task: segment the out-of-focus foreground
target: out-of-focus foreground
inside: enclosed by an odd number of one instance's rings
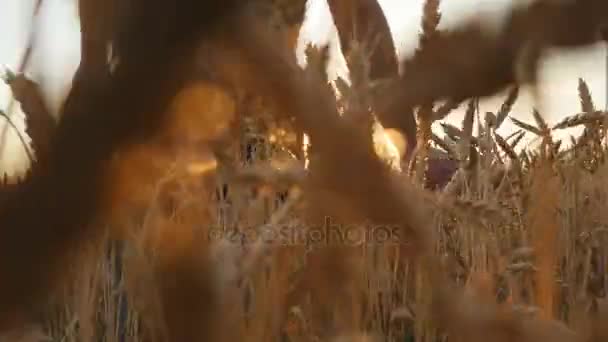
[[[0,200],[0,325],[9,341],[572,341],[608,341],[608,218],[603,210],[608,194],[606,112],[597,108],[584,80],[579,80],[580,111],[552,126],[542,118],[547,114],[535,110],[533,124],[509,117],[520,86],[535,85],[539,57],[547,47],[583,47],[606,38],[601,32],[608,26],[608,3],[601,0],[558,1],[540,0],[513,10],[501,30],[486,33],[480,19],[448,32],[437,31],[439,0],[426,0],[419,50],[399,66],[384,16],[375,0],[329,0],[350,72],[350,83],[340,79],[331,85],[326,77],[327,49],[308,47],[306,69],[299,68],[293,52],[306,1],[133,0],[126,3],[79,0],[83,58],[58,121],[52,118],[36,84],[17,71],[4,77],[25,112],[35,160],[29,173],[17,183],[5,182]],[[445,137],[435,136],[430,127],[464,102],[469,104],[461,127],[444,124]],[[494,112],[478,113],[477,99],[510,89],[504,104]],[[554,138],[554,131],[583,125],[583,135],[565,143]],[[508,137],[496,132],[507,119],[521,128]],[[537,145],[519,146],[525,135],[535,137]]]

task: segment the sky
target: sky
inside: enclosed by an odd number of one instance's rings
[[[0,65],[16,70],[26,48],[33,22],[36,33],[34,37],[35,49],[30,67],[27,71],[43,88],[51,107],[56,110],[69,89],[71,80],[79,61],[79,29],[75,0],[44,0],[38,19],[32,20],[34,0],[1,0],[0,5]],[[581,112],[577,93],[578,77],[582,78],[589,84],[596,107],[604,110],[606,101],[606,48],[603,43],[591,47],[568,52],[556,50],[544,59],[541,74],[541,103],[534,103],[529,92],[524,89],[513,110],[513,115],[519,119],[531,122],[532,107],[538,107],[549,122],[556,122],[568,115]],[[378,0],[384,10],[396,43],[399,56],[403,58],[412,54],[417,44],[424,0]],[[490,27],[499,27],[506,11],[512,6],[524,5],[532,0],[442,0],[440,8],[442,15],[440,29],[450,29],[475,15],[482,14]],[[330,72],[334,75],[344,75],[346,71],[343,58],[339,55],[337,35],[325,0],[309,0],[307,18],[302,28],[301,43],[308,41],[319,44],[330,43],[333,57],[330,63]],[[28,166],[26,155],[15,132],[8,127],[4,144],[0,146],[0,173],[19,174]],[[497,111],[505,96],[501,95],[481,100],[480,111]],[[0,109],[6,111],[11,98],[9,89],[3,83],[0,87]],[[18,108],[11,113],[11,120],[23,131],[23,114]],[[447,118],[448,122],[457,123],[462,119],[462,107]],[[507,122],[501,129],[506,135],[515,127]],[[298,47],[298,56],[302,59],[304,43]],[[6,125],[6,121],[0,121],[0,137]]]

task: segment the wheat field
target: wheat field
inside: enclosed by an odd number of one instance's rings
[[[439,0],[426,0],[418,51],[399,66],[385,20],[375,0],[329,1],[350,73],[350,81],[327,79],[328,48],[308,46],[306,68],[298,66],[293,50],[306,1],[176,1],[169,11],[165,0],[133,0],[129,10],[114,2],[79,0],[83,44],[82,60],[58,120],[50,115],[37,84],[16,69],[3,76],[25,113],[28,139],[32,139],[32,167],[19,181],[4,180],[0,201],[0,341],[290,341],[479,341],[608,341],[608,211],[604,213],[608,192],[607,113],[599,108],[584,79],[579,80],[580,111],[553,125],[545,119],[548,115],[535,110],[532,123],[513,118],[511,111],[522,85],[536,85],[537,64],[543,49],[555,46],[573,48],[597,42],[608,21],[608,5],[601,0],[559,1],[542,0],[512,11],[503,32],[487,34],[477,20],[449,32],[439,31]],[[492,112],[479,113],[478,100],[508,89],[504,104]],[[467,108],[461,125],[437,124],[465,102]],[[583,133],[569,142],[554,138],[558,131],[575,127],[583,128]],[[509,120],[519,129],[504,137],[497,130]],[[115,54],[108,61],[106,47],[110,40]],[[443,129],[440,137],[432,126]]]

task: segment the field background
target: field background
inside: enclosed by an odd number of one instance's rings
[[[41,84],[48,96],[52,106],[57,109],[70,86],[71,78],[79,62],[79,35],[78,22],[74,0],[48,0],[44,2],[39,23],[40,27],[30,71]],[[542,72],[541,88],[547,121],[554,122],[578,110],[578,97],[571,89],[576,89],[579,76],[586,81],[598,106],[606,103],[607,84],[606,77],[606,48],[603,43],[596,46],[573,51],[557,50],[547,57]],[[0,4],[0,31],[2,35],[0,42],[0,64],[15,69],[26,47],[31,26],[31,14],[35,0],[3,0]],[[308,16],[303,26],[297,52],[300,63],[305,64],[304,50],[307,42],[322,44],[329,42],[331,47],[331,59],[328,71],[331,79],[337,75],[348,77],[343,58],[339,52],[337,35],[325,0],[310,0]],[[411,56],[418,44],[418,36],[422,14],[423,0],[380,0],[395,39],[398,53],[402,57]],[[439,29],[453,27],[479,13],[483,13],[489,25],[500,25],[502,17],[508,9],[530,0],[443,0],[440,7],[443,14]],[[9,130],[6,143],[0,156],[0,164],[3,171],[9,174],[22,172],[28,165],[21,145],[15,134]],[[524,88],[514,108],[513,115],[522,120],[531,120],[531,96]],[[491,111],[500,106],[504,99],[503,95],[481,100],[480,112]],[[0,108],[6,108],[10,94],[6,85],[0,84]],[[450,116],[446,120],[452,123],[461,122],[464,111],[464,106]],[[15,122],[23,129],[23,119],[20,111],[15,111]],[[507,121],[501,131],[507,135],[515,128]],[[580,128],[557,133],[563,135],[580,133]]]
[[[532,102],[531,89],[512,87],[478,104],[477,97],[510,82],[531,37],[540,49],[568,36],[555,18],[577,20],[582,33],[570,42],[581,46],[605,18],[587,9],[607,9],[605,1],[589,0],[579,16],[569,15],[574,3],[547,2],[529,11],[518,8],[508,35],[488,36],[485,30],[503,30],[502,15],[523,3],[500,1],[467,2],[443,0],[438,12],[437,1],[381,1],[401,56],[414,66],[394,83],[378,83],[366,77],[367,55],[354,43],[349,55],[353,83],[348,82],[336,34],[323,1],[311,1],[296,49],[297,62],[285,49],[300,21],[271,25],[290,16],[282,1],[256,3],[253,12],[232,12],[225,19],[238,30],[223,30],[201,37],[184,34],[186,44],[201,50],[180,50],[174,39],[147,39],[146,32],[163,32],[163,20],[190,34],[189,15],[199,24],[215,23],[192,1],[182,2],[174,19],[165,12],[166,1],[137,3],[146,22],[128,21],[117,69],[106,74],[105,48],[91,44],[66,107],[58,123],[51,119],[61,105],[79,61],[77,14],[71,1],[48,0],[42,10],[29,74],[3,73],[3,78],[25,107],[9,113],[22,132],[26,123],[36,161],[22,180],[0,186],[0,304],[10,315],[0,310],[0,342],[80,341],[113,342],[267,341],[516,342],[600,342],[608,339],[608,211],[608,114],[606,107],[606,42],[578,50],[552,50],[543,60],[539,87],[541,104]],[[0,63],[15,71],[29,39],[33,1],[4,0],[0,10]],[[415,157],[408,160],[395,153],[399,140],[371,140],[377,117],[400,117],[416,107],[417,122]],[[16,132],[9,130],[0,161],[0,170],[17,177],[28,168],[28,159]],[[330,216],[337,234],[385,233],[347,245],[334,235],[312,243],[322,221]],[[105,3],[81,1],[87,24],[111,23],[95,16]],[[429,103],[441,94],[446,97],[471,96],[459,106]],[[548,29],[537,36],[516,29],[521,25]],[[40,83],[53,109],[44,108],[40,90],[26,76]],[[296,232],[306,240],[281,240],[280,231]],[[3,112],[12,99],[6,86],[0,96]],[[396,111],[381,109],[384,102],[399,98]],[[440,188],[431,176],[435,171],[447,178]],[[444,30],[473,22],[467,31]],[[475,18],[483,18],[484,30],[477,30]],[[320,49],[329,42],[329,57]],[[336,99],[333,84],[343,96]]]

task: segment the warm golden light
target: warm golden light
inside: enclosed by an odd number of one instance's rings
[[[188,164],[187,167],[187,172],[191,175],[201,175],[214,170],[217,168],[217,162],[214,158],[210,160],[193,162]]]
[[[386,131],[377,120],[374,120],[373,133],[373,140],[376,153],[380,158],[389,164],[391,168],[397,171],[401,171],[401,157],[405,149],[405,140],[399,133],[392,130]],[[398,141],[400,137],[402,141]],[[401,148],[397,147],[401,145]]]
[[[302,144],[304,159],[305,163],[304,164],[305,169],[308,169],[309,164],[308,149],[310,145],[309,137],[305,134],[303,136],[303,140]]]

